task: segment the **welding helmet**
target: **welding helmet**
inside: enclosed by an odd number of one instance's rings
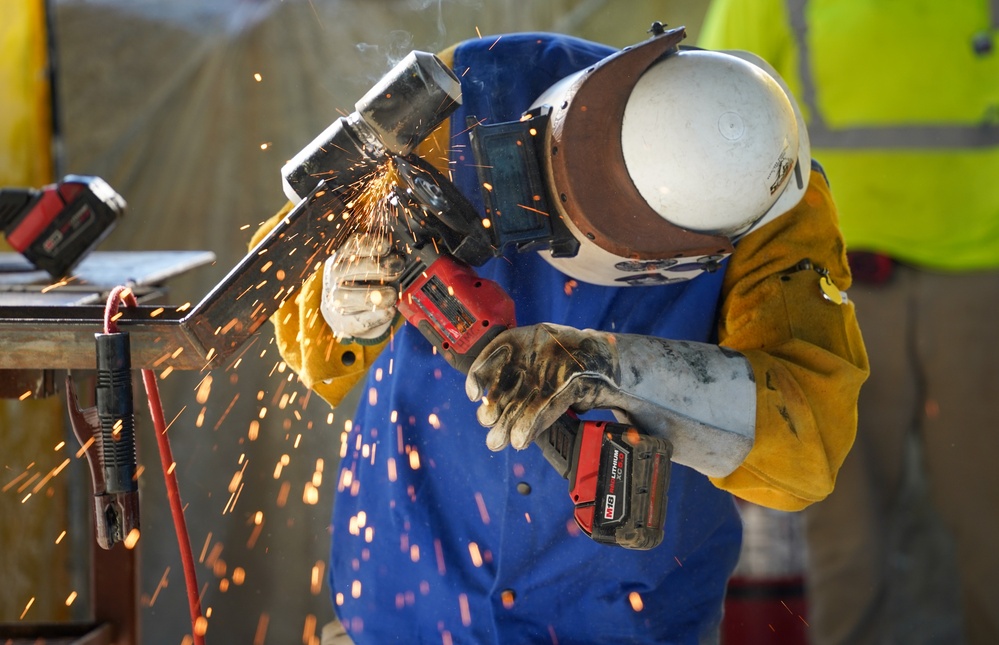
[[[777,74],[759,58],[743,52],[720,52],[678,48],[683,29],[663,32],[641,44],[616,53],[556,83],[537,99],[526,117],[534,143],[553,225],[553,244],[541,254],[563,273],[586,282],[605,285],[655,284],[685,280],[718,267],[741,235],[793,207],[803,196],[810,162],[807,136],[798,107]],[[503,213],[497,205],[494,219],[501,220]]]

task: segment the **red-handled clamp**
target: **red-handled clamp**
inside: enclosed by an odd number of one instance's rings
[[[115,543],[124,541],[131,531],[139,527],[139,501],[135,452],[130,371],[127,334],[97,334],[98,353],[98,381],[96,391],[97,406],[80,409],[75,386],[71,377],[67,376],[66,383],[67,403],[72,429],[88,459],[94,490],[94,515],[97,540],[102,548],[111,549]]]

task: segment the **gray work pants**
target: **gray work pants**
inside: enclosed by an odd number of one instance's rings
[[[872,374],[860,393],[858,437],[840,472],[833,494],[805,511],[809,558],[808,581],[810,634],[815,645],[959,643],[962,617],[965,642],[976,644],[999,644],[999,272],[937,274],[901,266],[886,285],[854,285],[851,292],[870,360]]]

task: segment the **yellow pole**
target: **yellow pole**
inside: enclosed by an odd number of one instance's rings
[[[0,622],[29,623],[67,620],[71,612],[66,603],[73,592],[70,571],[72,537],[60,534],[69,529],[67,503],[68,466],[51,476],[67,459],[75,461],[75,447],[68,442],[60,446],[65,439],[63,405],[59,396],[41,400],[0,399],[0,581]],[[20,0],[5,3],[0,28],[0,187],[39,187],[54,181],[52,98],[50,78],[45,0]],[[89,552],[81,556],[81,565],[87,565]],[[0,251],[11,247],[0,241]]]

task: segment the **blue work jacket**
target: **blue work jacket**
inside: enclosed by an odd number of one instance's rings
[[[437,355],[417,330],[406,324],[369,371],[341,462],[333,519],[330,580],[339,617],[356,643],[601,643],[703,643],[717,638],[726,583],[737,559],[742,529],[731,496],[691,469],[673,464],[664,543],[647,552],[596,544],[575,527],[566,481],[558,476],[535,445],[524,451],[489,452],[472,403],[464,395],[464,377]],[[577,327],[699,341],[713,341],[723,270],[674,285],[612,288],[576,283],[533,253],[510,253],[481,267],[480,274],[501,284],[515,300],[518,325],[551,322]],[[611,49],[581,40],[547,34],[521,34],[465,42],[455,50],[454,68],[462,83],[463,105],[451,119],[453,180],[478,208],[483,208],[464,119],[468,115],[494,122],[516,119],[553,82],[612,53]]]

